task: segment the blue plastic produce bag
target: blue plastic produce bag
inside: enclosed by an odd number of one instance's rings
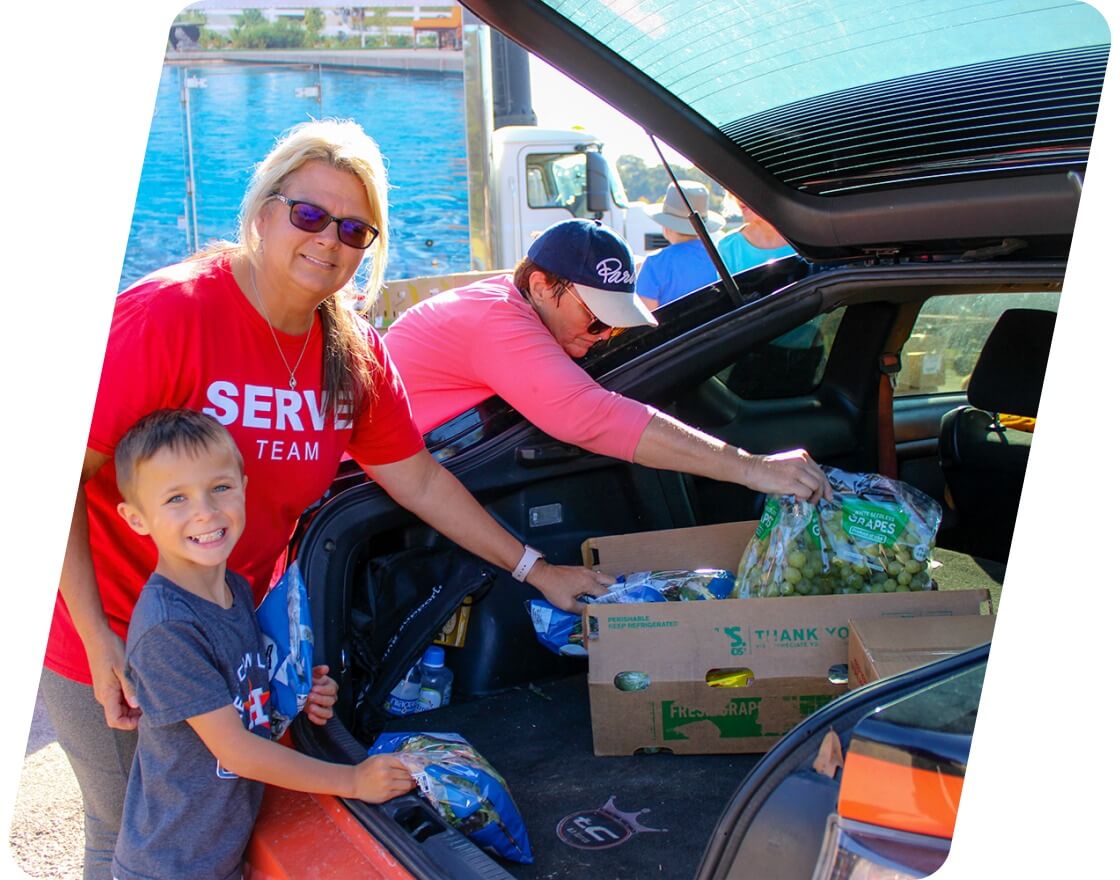
[[[270,722],[273,739],[281,736],[293,719],[302,711],[312,686],[313,638],[307,591],[298,567],[294,565],[287,569],[282,577],[268,592],[257,610],[257,619],[263,634],[263,640],[270,667]]]
[[[620,604],[646,602],[689,601],[728,598],[736,579],[730,571],[712,569],[674,570],[646,571],[617,576],[616,581],[603,596],[586,598],[582,600],[590,604]],[[530,599],[526,604],[538,641],[552,652],[563,655],[586,656],[587,651],[583,643],[582,615],[561,610],[542,599]]]
[[[527,864],[533,861],[526,828],[504,780],[491,765],[457,733],[387,733],[379,736],[369,751],[369,755],[392,753],[405,764],[416,781],[418,789],[448,823],[465,835],[481,848],[510,861]]]

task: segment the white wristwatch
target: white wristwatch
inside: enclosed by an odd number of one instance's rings
[[[539,551],[525,544],[524,552],[520,560],[512,571],[512,577],[519,582],[524,582],[535,562],[539,559],[543,559],[543,554]]]

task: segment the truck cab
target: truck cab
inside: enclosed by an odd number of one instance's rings
[[[665,244],[660,239],[660,229],[639,203],[630,204],[614,164],[603,152],[603,142],[587,131],[546,129],[533,126],[506,126],[492,132],[493,172],[490,203],[498,219],[494,227],[497,266],[512,267],[524,255],[537,235],[554,223],[575,217],[598,219],[621,234],[639,258]]]

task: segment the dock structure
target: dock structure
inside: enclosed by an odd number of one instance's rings
[[[198,65],[227,62],[271,64],[304,64],[338,68],[456,74],[463,75],[463,54],[461,50],[425,48],[404,48],[400,49],[343,49],[335,50],[313,49],[273,49],[251,50],[247,49],[166,51],[165,60],[168,64]]]

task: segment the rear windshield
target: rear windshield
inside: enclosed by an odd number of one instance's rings
[[[1108,55],[1109,31],[1103,16],[1086,3],[1045,0],[878,0],[789,3],[785,0],[758,0],[747,5],[731,0],[658,0],[643,4],[553,0],[548,4],[715,125],[781,181],[800,190],[826,195],[963,176],[1015,174],[1044,167],[1084,168]]]

